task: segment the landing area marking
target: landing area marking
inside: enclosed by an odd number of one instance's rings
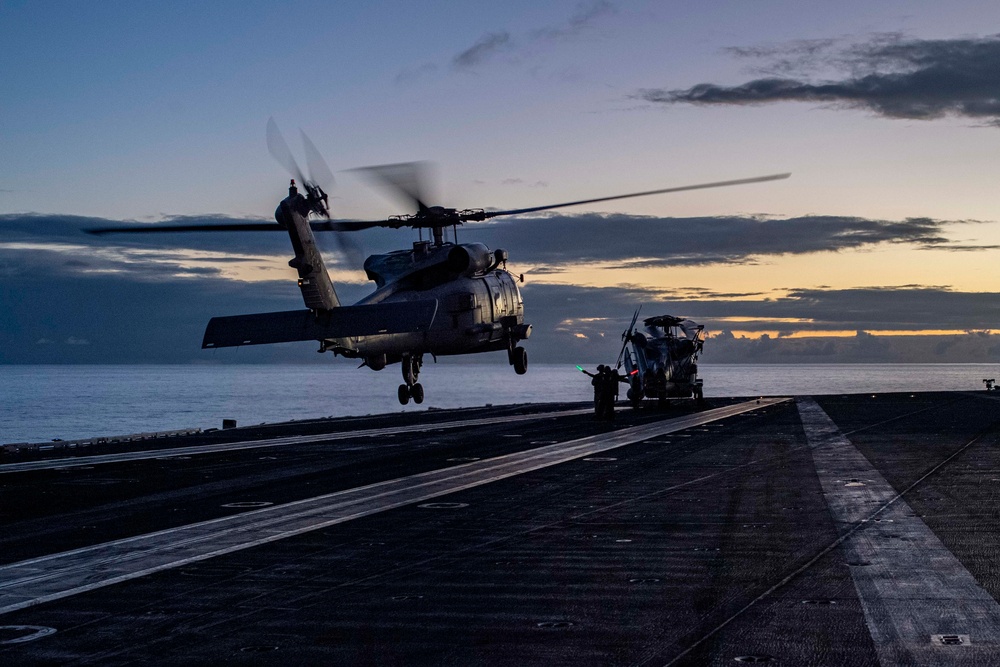
[[[298,535],[333,525],[507,478],[788,401],[782,398],[750,401],[687,416],[619,430],[414,475],[226,517],[14,563],[0,568],[0,614],[7,613],[195,562]]]
[[[757,604],[796,579],[834,551],[842,548],[846,562],[867,563],[850,569],[881,665],[991,665],[1000,647],[1000,607],[902,499],[904,494],[915,488],[978,441],[979,435],[943,459],[902,491],[897,492],[845,436],[811,397],[796,399],[807,442],[839,536],[809,560],[766,589],[667,662],[665,667],[675,666]],[[886,423],[927,410],[922,409],[878,423]],[[864,560],[856,560],[864,546],[870,549]],[[877,530],[895,526],[902,532]],[[963,627],[956,632],[939,628]],[[903,526],[896,524],[897,513]]]
[[[842,433],[814,399],[798,399],[798,408],[814,461],[832,517],[840,534],[848,537],[840,544],[847,561],[866,565],[849,568],[881,664],[951,665],[961,663],[990,664],[1000,646],[1000,606],[911,508],[859,450]]]
[[[0,474],[125,462],[150,459],[207,454],[259,448],[276,447],[357,438],[365,438],[441,429],[450,429],[546,419],[565,416],[572,416],[593,413],[593,408],[495,417],[384,428],[359,430],[313,435],[304,435],[216,444],[108,454],[50,459],[0,465]]]

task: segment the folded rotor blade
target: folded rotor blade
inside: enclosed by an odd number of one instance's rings
[[[788,178],[791,174],[785,173],[758,177],[677,187],[620,195],[581,200],[556,204],[501,211],[490,211],[485,213],[485,218],[489,218],[535,212],[579,205],[636,197],[700,189],[720,187],[778,180]]]
[[[629,339],[629,335],[633,330],[640,311],[642,306],[641,303],[634,313],[632,320],[628,328],[622,335],[623,344],[617,359],[616,365],[616,369],[621,368],[623,358]]]

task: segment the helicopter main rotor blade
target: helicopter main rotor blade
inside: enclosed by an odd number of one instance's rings
[[[88,234],[101,236],[102,235],[122,233],[172,233],[195,232],[256,232],[260,231],[273,232],[287,231],[284,227],[276,223],[221,223],[217,224],[171,225],[141,224],[102,228],[93,228],[85,230]],[[358,231],[375,227],[400,227],[405,225],[393,220],[365,221],[324,221],[310,221],[310,227],[315,231],[343,232]]]
[[[374,181],[394,191],[405,199],[407,203],[415,207],[419,212],[428,208],[427,185],[430,162],[410,162],[403,163],[380,165],[357,168],[350,170],[364,174]]]
[[[385,219],[381,220],[370,221],[332,220],[310,221],[310,226],[315,232],[330,231],[338,232],[359,231],[376,227],[399,228],[405,226],[409,226],[405,221],[399,220],[394,220]]]
[[[222,223],[218,224],[182,225],[164,225],[148,224],[126,225],[115,227],[85,229],[86,233],[99,236],[108,234],[127,233],[196,232],[239,231],[284,231],[284,228],[276,223]]]
[[[266,126],[267,144],[269,152],[273,158],[283,166],[293,176],[297,178],[300,183],[304,185],[306,181],[286,142],[281,134],[272,116],[268,121]]]
[[[784,173],[758,177],[677,187],[583,200],[511,210],[485,212],[485,219],[503,216],[535,212],[586,204],[636,197],[700,189],[712,188],[779,180],[787,178],[792,174]]]

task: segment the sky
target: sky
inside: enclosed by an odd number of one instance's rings
[[[509,209],[662,188],[791,172],[787,180],[608,202],[462,227],[458,239],[507,249],[512,272],[525,275],[526,320],[535,326],[528,350],[534,361],[604,361],[617,354],[621,332],[640,303],[644,314],[674,313],[704,323],[711,333],[705,362],[1000,361],[997,295],[1000,291],[1000,198],[995,183],[1000,153],[1000,36],[982,28],[1000,25],[1000,4],[980,2],[671,2],[594,0],[559,2],[191,2],[122,4],[0,1],[0,345],[0,363],[210,363],[314,360],[307,343],[252,349],[201,351],[201,335],[210,316],[302,308],[285,236],[221,234],[94,238],[81,229],[124,222],[268,220],[287,187],[287,172],[268,154],[264,126],[273,117],[304,165],[299,130],[313,141],[336,176],[330,204],[336,219],[375,219],[411,211],[352,170],[369,165],[424,160],[434,163],[436,202],[447,206]],[[372,290],[358,264],[325,238],[332,275],[345,302]],[[410,246],[411,230],[368,230],[352,237],[367,254]]]

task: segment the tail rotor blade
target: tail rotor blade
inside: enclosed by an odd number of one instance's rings
[[[307,167],[309,172],[309,177],[313,183],[328,191],[333,189],[334,181],[334,177],[329,167],[320,153],[308,136],[300,129],[301,136],[305,151]]]
[[[268,121],[266,130],[268,150],[272,157],[288,171],[292,175],[297,178],[300,183],[304,185],[306,181],[298,165],[293,156],[276,123],[272,116]]]

